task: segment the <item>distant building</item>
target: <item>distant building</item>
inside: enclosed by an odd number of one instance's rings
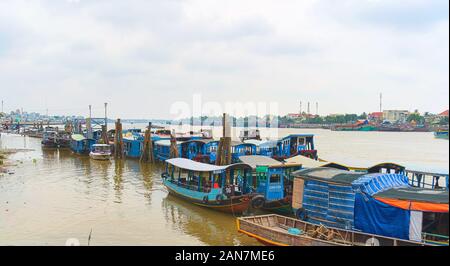
[[[443,112],[437,115],[440,117],[449,117],[449,110],[447,110]]]
[[[410,113],[406,110],[383,110],[383,120],[388,121],[392,123],[398,122],[403,123],[405,123]]]
[[[374,112],[369,114],[368,115],[368,120],[373,121],[382,121],[383,119],[383,112]]]
[[[301,118],[302,116],[301,114],[297,113],[290,113],[286,115],[288,116],[286,117],[293,119],[297,118]]]

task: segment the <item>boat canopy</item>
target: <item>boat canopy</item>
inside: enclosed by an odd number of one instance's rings
[[[94,144],[91,146],[96,147],[111,147],[111,145],[107,144]]]
[[[87,139],[83,136],[84,135],[79,134],[73,134],[72,133],[71,138],[76,141],[82,141]]]
[[[281,139],[284,140],[289,138],[298,137],[313,137],[314,135],[315,134],[310,134],[306,133],[304,134],[291,134],[287,136],[286,136],[283,138]]]
[[[206,144],[212,142],[216,142],[216,140],[206,139],[194,139],[190,140],[182,142],[182,144],[197,143]]]
[[[320,161],[312,159],[308,157],[300,155],[299,155],[292,157],[285,160],[288,163],[295,163],[302,164],[303,168],[310,168],[323,167],[327,164],[329,164],[329,162]]]
[[[353,181],[354,181],[367,174],[365,173],[358,173],[334,168],[326,167],[319,167],[317,168],[311,168],[295,171],[293,175],[300,178],[305,179],[315,180],[330,183],[337,183],[351,185]]]
[[[220,166],[209,164],[194,161],[189,159],[183,158],[173,158],[165,161],[167,163],[179,168],[192,171],[203,172],[210,172],[223,171],[227,169],[231,169],[240,167],[249,168],[250,168],[250,166],[246,164],[241,163],[222,166]]]
[[[381,171],[383,169],[393,169],[397,172],[403,172],[405,169],[405,167],[401,165],[394,163],[387,162],[385,163],[380,163],[371,167],[370,166],[367,170],[367,172],[372,173],[377,173]]]
[[[264,142],[264,141],[259,140],[255,139],[250,139],[242,141],[247,144],[251,144],[257,146],[261,145],[260,144]]]
[[[267,140],[269,141],[264,141],[259,144],[259,147],[262,148],[276,148],[278,143],[278,141],[272,140]]]
[[[427,189],[423,188],[411,187],[407,187],[405,188],[395,188],[380,192],[374,195],[378,198],[388,198],[401,200],[416,201],[435,203],[442,203],[449,204],[449,192],[446,190]]]

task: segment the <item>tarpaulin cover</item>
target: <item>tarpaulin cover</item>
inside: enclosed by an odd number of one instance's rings
[[[405,188],[409,186],[408,181],[408,177],[402,174],[392,174],[374,173],[372,174],[367,174],[352,182],[352,186],[357,193],[359,191],[367,194],[371,196],[380,192],[388,190],[394,188]]]
[[[379,201],[363,193],[355,193],[355,200],[354,223],[355,228],[364,232],[387,236],[404,239],[409,239],[410,215],[410,211],[394,207]]]

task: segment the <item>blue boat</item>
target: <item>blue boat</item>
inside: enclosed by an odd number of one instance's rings
[[[71,137],[70,147],[73,152],[77,154],[81,154],[86,155],[90,153],[92,149],[92,146],[98,142],[94,139],[87,139],[84,135],[80,134],[72,134]]]
[[[442,130],[438,130],[434,132],[434,135],[436,138],[449,139],[449,132],[447,128],[447,130],[441,129]]]
[[[318,159],[317,151],[314,145],[314,134],[292,134],[283,138],[277,142],[276,154],[272,157],[278,160],[283,160],[298,155],[302,155],[314,159]]]
[[[193,139],[191,140],[185,141],[181,143],[181,157],[184,158],[200,162],[208,163],[212,162],[210,160],[210,152],[209,154],[207,149],[211,147],[210,143],[213,144],[217,144],[217,142],[212,140],[198,139]]]
[[[170,157],[170,153],[171,141],[166,139],[161,139],[163,140],[158,140],[154,142],[155,156],[156,159],[161,161],[165,161],[169,159]],[[181,156],[182,152],[182,149],[181,144],[184,142],[180,141],[177,141],[176,145],[177,145],[178,152]]]
[[[255,144],[251,143],[242,142],[236,141],[232,141],[231,143],[232,163],[236,163],[239,162],[239,158],[242,156],[257,155],[257,148]]]
[[[124,149],[124,153],[126,157],[133,158],[140,158],[142,154],[143,148],[144,136],[139,133],[131,132],[127,132],[129,133],[124,134],[123,141]]]

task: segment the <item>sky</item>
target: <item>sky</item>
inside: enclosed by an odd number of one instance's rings
[[[92,104],[94,117],[103,115],[103,102],[108,102],[108,116],[118,118],[177,118],[172,109],[177,101],[193,108],[194,96],[200,95],[202,104],[215,104],[223,107],[228,103],[275,103],[280,114],[299,112],[300,100],[306,112],[307,101],[311,103],[311,112],[316,112],[315,103],[319,102],[319,114],[374,112],[379,110],[379,94],[383,93],[383,109],[402,109],[438,113],[448,108],[449,88],[449,0],[286,0],[280,1],[258,0],[160,0],[37,0],[33,1],[11,0],[0,0],[0,97],[4,102],[5,111],[20,109],[56,115],[88,115],[88,105]]]

